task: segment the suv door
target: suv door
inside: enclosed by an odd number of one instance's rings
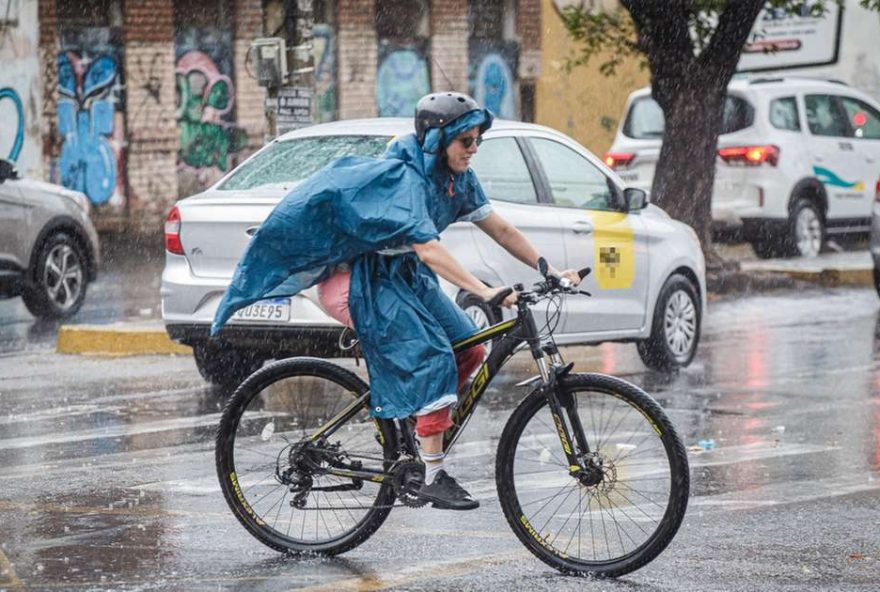
[[[828,198],[828,219],[855,218],[865,218],[870,217],[872,198],[865,169],[864,159],[857,154],[850,125],[839,96],[826,94],[806,94],[804,98],[807,126],[812,137],[809,142],[814,174],[824,184]]]
[[[26,256],[24,243],[24,232],[27,227],[27,210],[16,180],[8,179],[0,183],[0,275],[11,269],[16,270],[26,267],[28,263]]]
[[[640,330],[645,322],[648,278],[648,258],[645,226],[640,215],[620,212],[620,187],[582,151],[558,138],[548,136],[530,136],[529,142],[549,186],[556,211],[560,217],[566,250],[565,267],[577,269],[590,266],[594,272],[585,279],[584,286],[594,297],[570,297],[565,299],[566,318],[563,328],[565,334]]]
[[[866,207],[864,211],[864,216],[870,216],[874,195],[875,188],[880,180],[880,111],[864,101],[853,97],[841,96],[841,102],[849,121],[850,127],[853,132],[853,141],[856,151],[857,161],[863,161],[863,171],[858,177],[865,179]]]

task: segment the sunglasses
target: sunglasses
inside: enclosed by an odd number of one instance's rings
[[[483,140],[482,136],[472,137],[474,136],[466,136],[461,138],[458,138],[458,140],[462,145],[465,149],[469,149],[474,143],[478,146],[482,145]]]

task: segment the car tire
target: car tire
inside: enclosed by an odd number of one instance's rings
[[[22,298],[26,307],[34,316],[45,319],[62,319],[74,315],[81,307],[85,298],[88,280],[87,259],[80,244],[68,234],[64,232],[57,232],[49,235],[40,246],[32,268],[29,273],[29,279],[22,293]]]
[[[824,243],[825,237],[825,227],[822,215],[814,201],[804,198],[798,198],[792,208],[788,225],[787,234],[783,242],[783,248],[784,254],[789,256],[814,257],[818,255]]]
[[[701,323],[700,299],[697,290],[692,281],[680,274],[674,274],[669,277],[661,290],[655,306],[650,337],[637,343],[638,353],[644,364],[651,369],[665,371],[673,370],[690,364],[696,352],[700,337]]]
[[[205,380],[215,385],[225,387],[236,387],[249,376],[261,368],[264,359],[258,355],[229,346],[208,342],[204,342],[193,345],[193,354],[198,371]]]
[[[874,287],[880,297],[880,269],[874,266],[873,273]]]
[[[480,298],[468,292],[462,292],[456,299],[457,304],[474,323],[480,331],[485,329],[501,321],[501,315],[499,310],[491,308],[487,303]],[[487,349],[491,349],[492,341],[485,343]]]

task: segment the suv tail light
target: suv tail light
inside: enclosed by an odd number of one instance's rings
[[[727,164],[749,166],[758,166],[766,162],[768,164],[772,166],[777,166],[780,151],[778,147],[771,145],[764,145],[762,146],[743,146],[722,148],[718,150],[718,154]]]
[[[628,166],[633,160],[637,154],[631,153],[617,153],[607,152],[604,158],[604,162],[612,169]]]
[[[181,255],[185,254],[180,240],[181,218],[178,208],[176,206],[171,209],[166,219],[164,228],[165,238],[165,247],[167,251],[174,254]]]
[[[876,202],[880,202],[880,180],[879,178],[875,186],[875,200]]]

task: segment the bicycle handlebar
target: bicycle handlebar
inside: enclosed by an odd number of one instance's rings
[[[519,284],[501,290],[486,303],[491,307],[497,307],[515,290],[520,293],[519,296],[528,300],[536,301],[537,297],[543,296],[549,293],[557,293],[561,292],[591,296],[589,292],[576,289],[569,279],[549,273],[549,266],[544,258],[538,258],[538,268],[546,281],[536,283],[533,291],[524,291],[523,286]],[[577,272],[580,279],[585,278],[591,271],[591,267],[585,267]]]

